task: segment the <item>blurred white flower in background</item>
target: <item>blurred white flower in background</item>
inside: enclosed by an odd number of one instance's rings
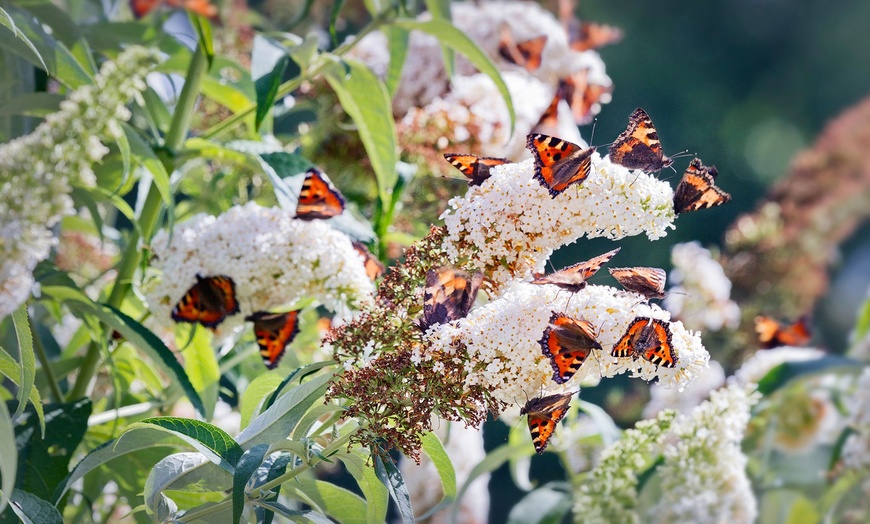
[[[671,257],[674,268],[670,275],[671,288],[662,305],[692,329],[715,331],[725,328],[734,329],[739,324],[740,314],[739,306],[730,299],[732,285],[722,267],[709,250],[705,249],[697,242],[689,242],[675,245],[672,249]]]

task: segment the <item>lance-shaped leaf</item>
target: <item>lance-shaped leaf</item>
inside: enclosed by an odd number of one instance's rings
[[[18,394],[18,406],[12,418],[18,418],[21,414],[26,406],[35,381],[36,366],[33,345],[32,333],[30,329],[26,303],[21,305],[13,312],[12,317],[18,342],[20,366],[20,370],[18,385],[19,389]]]
[[[457,488],[455,471],[452,463],[442,443],[438,437],[434,432],[429,432],[422,438],[422,447],[423,451],[429,458],[439,475],[443,495],[442,500],[423,515],[416,518],[419,520],[423,520],[434,514],[444,508],[449,506],[456,500],[457,492]]]
[[[177,417],[152,417],[130,425],[127,434],[140,428],[155,428],[165,431],[178,437],[192,446],[211,461],[233,474],[235,467],[243,453],[242,449],[230,435],[223,430],[211,424],[196,420]]]

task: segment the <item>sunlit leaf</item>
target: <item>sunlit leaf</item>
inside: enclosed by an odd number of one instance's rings
[[[389,500],[389,490],[380,480],[373,469],[368,463],[369,457],[362,455],[361,451],[357,450],[349,454],[342,454],[337,457],[356,481],[365,498],[367,504],[366,522],[385,522]]]
[[[231,436],[216,426],[202,421],[177,417],[152,417],[130,425],[127,432],[135,431],[139,428],[145,428],[154,427],[175,435],[189,444],[202,453],[211,461],[232,473],[234,468],[243,452],[241,448]]]
[[[572,498],[566,483],[550,483],[530,492],[515,505],[511,509],[508,519],[508,524],[558,524],[562,522],[571,509],[572,503]]]
[[[439,475],[443,495],[442,500],[423,515],[417,517],[420,521],[448,506],[455,501],[457,493],[457,488],[455,471],[452,463],[438,436],[434,432],[430,432],[423,436],[422,450],[428,456]]]
[[[233,508],[233,523],[239,523],[245,503],[245,488],[254,473],[261,464],[265,455],[269,448],[269,444],[261,444],[252,447],[244,452],[236,465],[233,481],[233,492],[232,496]]]
[[[18,406],[12,418],[17,419],[24,410],[28,402],[34,384],[36,371],[36,362],[33,345],[33,340],[29,322],[26,303],[23,303],[13,312],[12,317],[18,342],[20,374],[18,384]]]
[[[64,520],[57,508],[45,500],[33,494],[16,488],[11,494],[11,500],[10,505],[13,511],[24,524],[63,524]]]
[[[2,514],[8,502],[15,485],[18,463],[18,459],[12,420],[5,402],[0,402],[0,482],[0,514]]]
[[[374,457],[374,463],[375,471],[379,479],[388,489],[393,500],[396,504],[402,523],[413,524],[415,519],[409,493],[403,477],[393,461],[388,455],[385,461],[380,454]]]
[[[211,337],[209,331],[198,326],[194,330],[190,343],[184,346],[182,352],[185,363],[185,369],[193,387],[198,392],[206,410],[206,419],[211,419],[218,398],[220,374],[220,370],[214,350],[211,344]]]

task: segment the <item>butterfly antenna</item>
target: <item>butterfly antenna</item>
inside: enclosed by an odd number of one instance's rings
[[[594,137],[595,129],[597,125],[598,118],[597,117],[593,119],[592,128],[590,135],[590,138],[588,144],[591,146],[594,142]]]

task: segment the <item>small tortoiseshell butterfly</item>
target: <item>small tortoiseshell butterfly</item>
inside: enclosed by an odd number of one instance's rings
[[[619,252],[621,248],[617,248],[611,251],[587,261],[578,263],[547,275],[535,277],[531,284],[551,284],[567,290],[573,293],[577,293],[586,287],[586,281],[598,271],[601,267],[615,256]]]
[[[204,277],[196,275],[197,282],[192,286],[174,307],[171,313],[171,318],[177,322],[199,323],[203,326],[213,328],[217,326],[228,316],[239,312],[239,305],[235,296],[235,284],[232,278],[221,275]]]
[[[584,149],[573,143],[551,136],[533,133],[527,136],[527,147],[533,154],[535,161],[535,177],[549,192],[553,199],[572,185],[583,182],[589,175],[591,170],[591,156],[595,150],[594,146]]]
[[[451,267],[440,267],[442,268],[429,270],[427,274],[424,295],[423,316],[419,323],[421,329],[425,331],[432,325],[445,323],[465,317],[472,307],[483,279],[483,274],[477,271],[473,274]]]
[[[810,342],[812,335],[807,317],[802,317],[792,324],[787,325],[776,320],[770,317],[760,315],[755,318],[755,329],[762,347],[767,349],[782,346],[803,346]]]
[[[382,276],[386,269],[384,265],[372,254],[362,242],[354,241],[352,244],[355,250],[363,257],[365,270],[368,277],[373,281]]]
[[[507,25],[502,25],[500,32],[500,40],[498,50],[499,54],[506,60],[512,63],[525,68],[528,72],[533,72],[541,67],[543,50],[547,42],[547,36],[543,35],[522,42],[516,43],[513,38],[511,31]]]
[[[332,186],[324,176],[323,172],[315,168],[310,168],[307,172],[299,196],[295,217],[303,220],[326,219],[340,215],[345,207],[345,200],[338,190]]]
[[[664,298],[665,294],[664,290],[666,279],[666,274],[663,269],[650,267],[632,267],[628,268],[615,268],[609,269],[610,274],[628,291],[634,292],[643,295],[648,299],[659,299]]]
[[[481,157],[471,154],[465,154],[449,153],[442,156],[467,177],[469,186],[479,186],[490,177],[490,168],[496,166],[510,163],[508,159],[493,157]]]
[[[218,15],[218,10],[216,6],[211,4],[209,0],[130,0],[129,4],[135,18],[140,19],[164,4],[171,8],[182,8],[208,18],[214,18]]]
[[[591,123],[601,109],[600,103],[603,97],[610,94],[613,89],[612,85],[607,86],[590,83],[588,79],[588,70],[584,69],[568,76],[560,81],[558,91],[560,96],[567,101],[571,108],[574,119],[576,125],[581,126]]]
[[[678,360],[672,345],[672,336],[667,323],[658,319],[637,317],[629,326],[626,332],[614,347],[612,351],[612,357],[623,358],[630,357],[636,360],[639,356],[654,364],[670,368],[675,367]]]
[[[567,413],[570,401],[574,393],[557,394],[529,400],[519,413],[528,415],[528,423],[530,432],[536,452],[540,455],[544,452],[557,425]]]
[[[611,161],[631,169],[639,169],[649,172],[657,171],[670,166],[674,162],[671,158],[664,155],[656,130],[648,114],[641,108],[637,108],[629,118],[629,124],[627,128],[610,147],[609,153]]]
[[[298,323],[298,311],[293,311],[282,313],[274,313],[258,311],[244,319],[254,323],[254,331],[264,363],[268,369],[276,369],[288,346],[299,332]]]
[[[557,91],[550,104],[544,112],[533,129],[535,131],[540,131],[545,130],[553,132],[558,129],[558,106],[562,99],[561,93]]]
[[[576,23],[569,27],[569,36],[570,48],[576,51],[584,51],[598,48],[620,42],[623,38],[623,32],[618,28],[609,25],[590,22],[582,22]]]
[[[730,201],[732,196],[715,185],[715,179],[718,174],[715,166],[708,167],[703,165],[700,159],[694,158],[685,172],[675,191],[673,200],[675,213],[679,214],[720,205]]]
[[[544,356],[548,357],[554,371],[553,380],[560,384],[567,382],[579,369],[594,349],[603,349],[595,337],[595,333],[591,323],[583,319],[578,320],[554,311],[540,341]]]

